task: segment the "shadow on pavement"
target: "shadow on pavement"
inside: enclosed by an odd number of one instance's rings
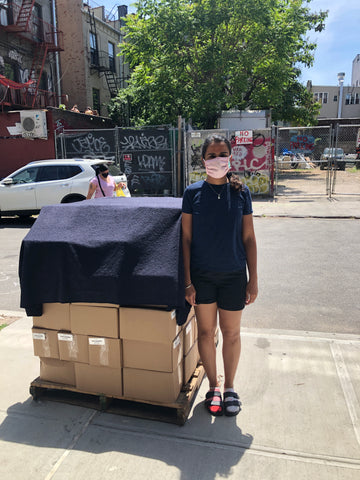
[[[79,407],[51,402],[35,402],[30,398],[23,403],[16,403],[7,410],[7,415],[0,427],[0,440],[17,444],[21,452],[21,445],[78,451],[97,455],[112,452],[122,454],[119,458],[119,463],[126,456],[152,459],[177,468],[181,473],[181,480],[191,480],[198,478],[214,479],[219,476],[224,477],[230,476],[232,467],[239,463],[246,450],[250,448],[254,438],[249,434],[243,434],[241,429],[237,424],[240,420],[241,412],[239,417],[211,417],[206,411],[202,402],[195,406],[191,416],[183,427],[179,426],[103,413]],[[77,438],[75,445],[73,438]],[[99,456],[96,461],[101,461]],[[90,464],[87,468],[92,469]]]

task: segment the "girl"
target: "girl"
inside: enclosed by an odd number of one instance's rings
[[[198,325],[198,342],[200,355],[209,381],[209,390],[206,395],[205,406],[211,415],[221,415],[236,416],[240,410],[239,396],[234,390],[234,379],[240,356],[241,345],[240,334],[240,324],[243,307],[255,301],[258,292],[257,279],[257,256],[256,241],[253,224],[251,199],[249,189],[241,183],[238,177],[229,173],[231,157],[231,144],[226,138],[218,135],[212,135],[205,140],[202,149],[202,161],[207,173],[206,180],[197,182],[186,188],[183,198],[182,217],[182,233],[185,280],[185,298],[195,308]],[[216,349],[214,338],[217,325],[217,313],[219,313],[219,323],[223,338],[223,347],[222,351],[225,377],[223,400],[217,377],[216,362]],[[246,266],[249,276],[247,280]]]

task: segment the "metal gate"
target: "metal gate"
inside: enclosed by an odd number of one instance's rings
[[[355,151],[360,139],[360,125],[337,125],[334,129],[330,126],[320,127],[298,127],[278,128],[275,137],[275,196],[309,196],[360,195],[360,152]]]
[[[127,176],[129,190],[133,195],[150,196],[176,196],[178,192],[175,164],[176,160],[176,148],[175,143],[176,129],[166,126],[136,127],[123,128],[117,127],[113,129],[83,130],[66,130],[57,137],[57,157],[66,158],[89,158],[102,159],[106,161],[114,161]]]
[[[330,158],[325,161],[324,152],[331,148],[333,136],[331,126],[326,127],[293,127],[279,128],[276,130],[275,163],[275,195],[282,196],[296,195],[300,196],[315,195],[328,195],[330,186],[331,176],[331,168],[328,168],[328,164],[331,166]]]
[[[185,169],[184,175],[185,179],[185,186],[207,177],[201,159],[201,148],[204,141],[207,136],[213,134],[219,134],[224,136],[230,140],[232,148],[232,154],[231,171],[237,174],[248,187],[253,195],[257,195],[272,196],[274,184],[274,163],[272,131],[269,129],[257,130],[251,131],[251,137],[246,139],[240,136],[240,132],[233,130],[221,130],[210,130],[190,131],[186,133],[185,140],[185,151],[186,153],[184,165]]]
[[[359,196],[360,192],[360,125],[338,125],[335,131],[334,153],[336,157],[333,163],[333,176],[331,184],[331,195],[336,195]]]

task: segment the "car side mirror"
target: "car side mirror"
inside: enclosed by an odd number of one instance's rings
[[[14,184],[13,178],[7,178],[3,180],[2,183],[4,185],[9,186]]]

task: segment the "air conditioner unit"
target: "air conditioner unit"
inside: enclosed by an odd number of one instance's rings
[[[20,111],[20,118],[22,130],[22,136],[25,138],[47,138],[47,131],[46,112],[42,110],[32,110],[28,111]]]

